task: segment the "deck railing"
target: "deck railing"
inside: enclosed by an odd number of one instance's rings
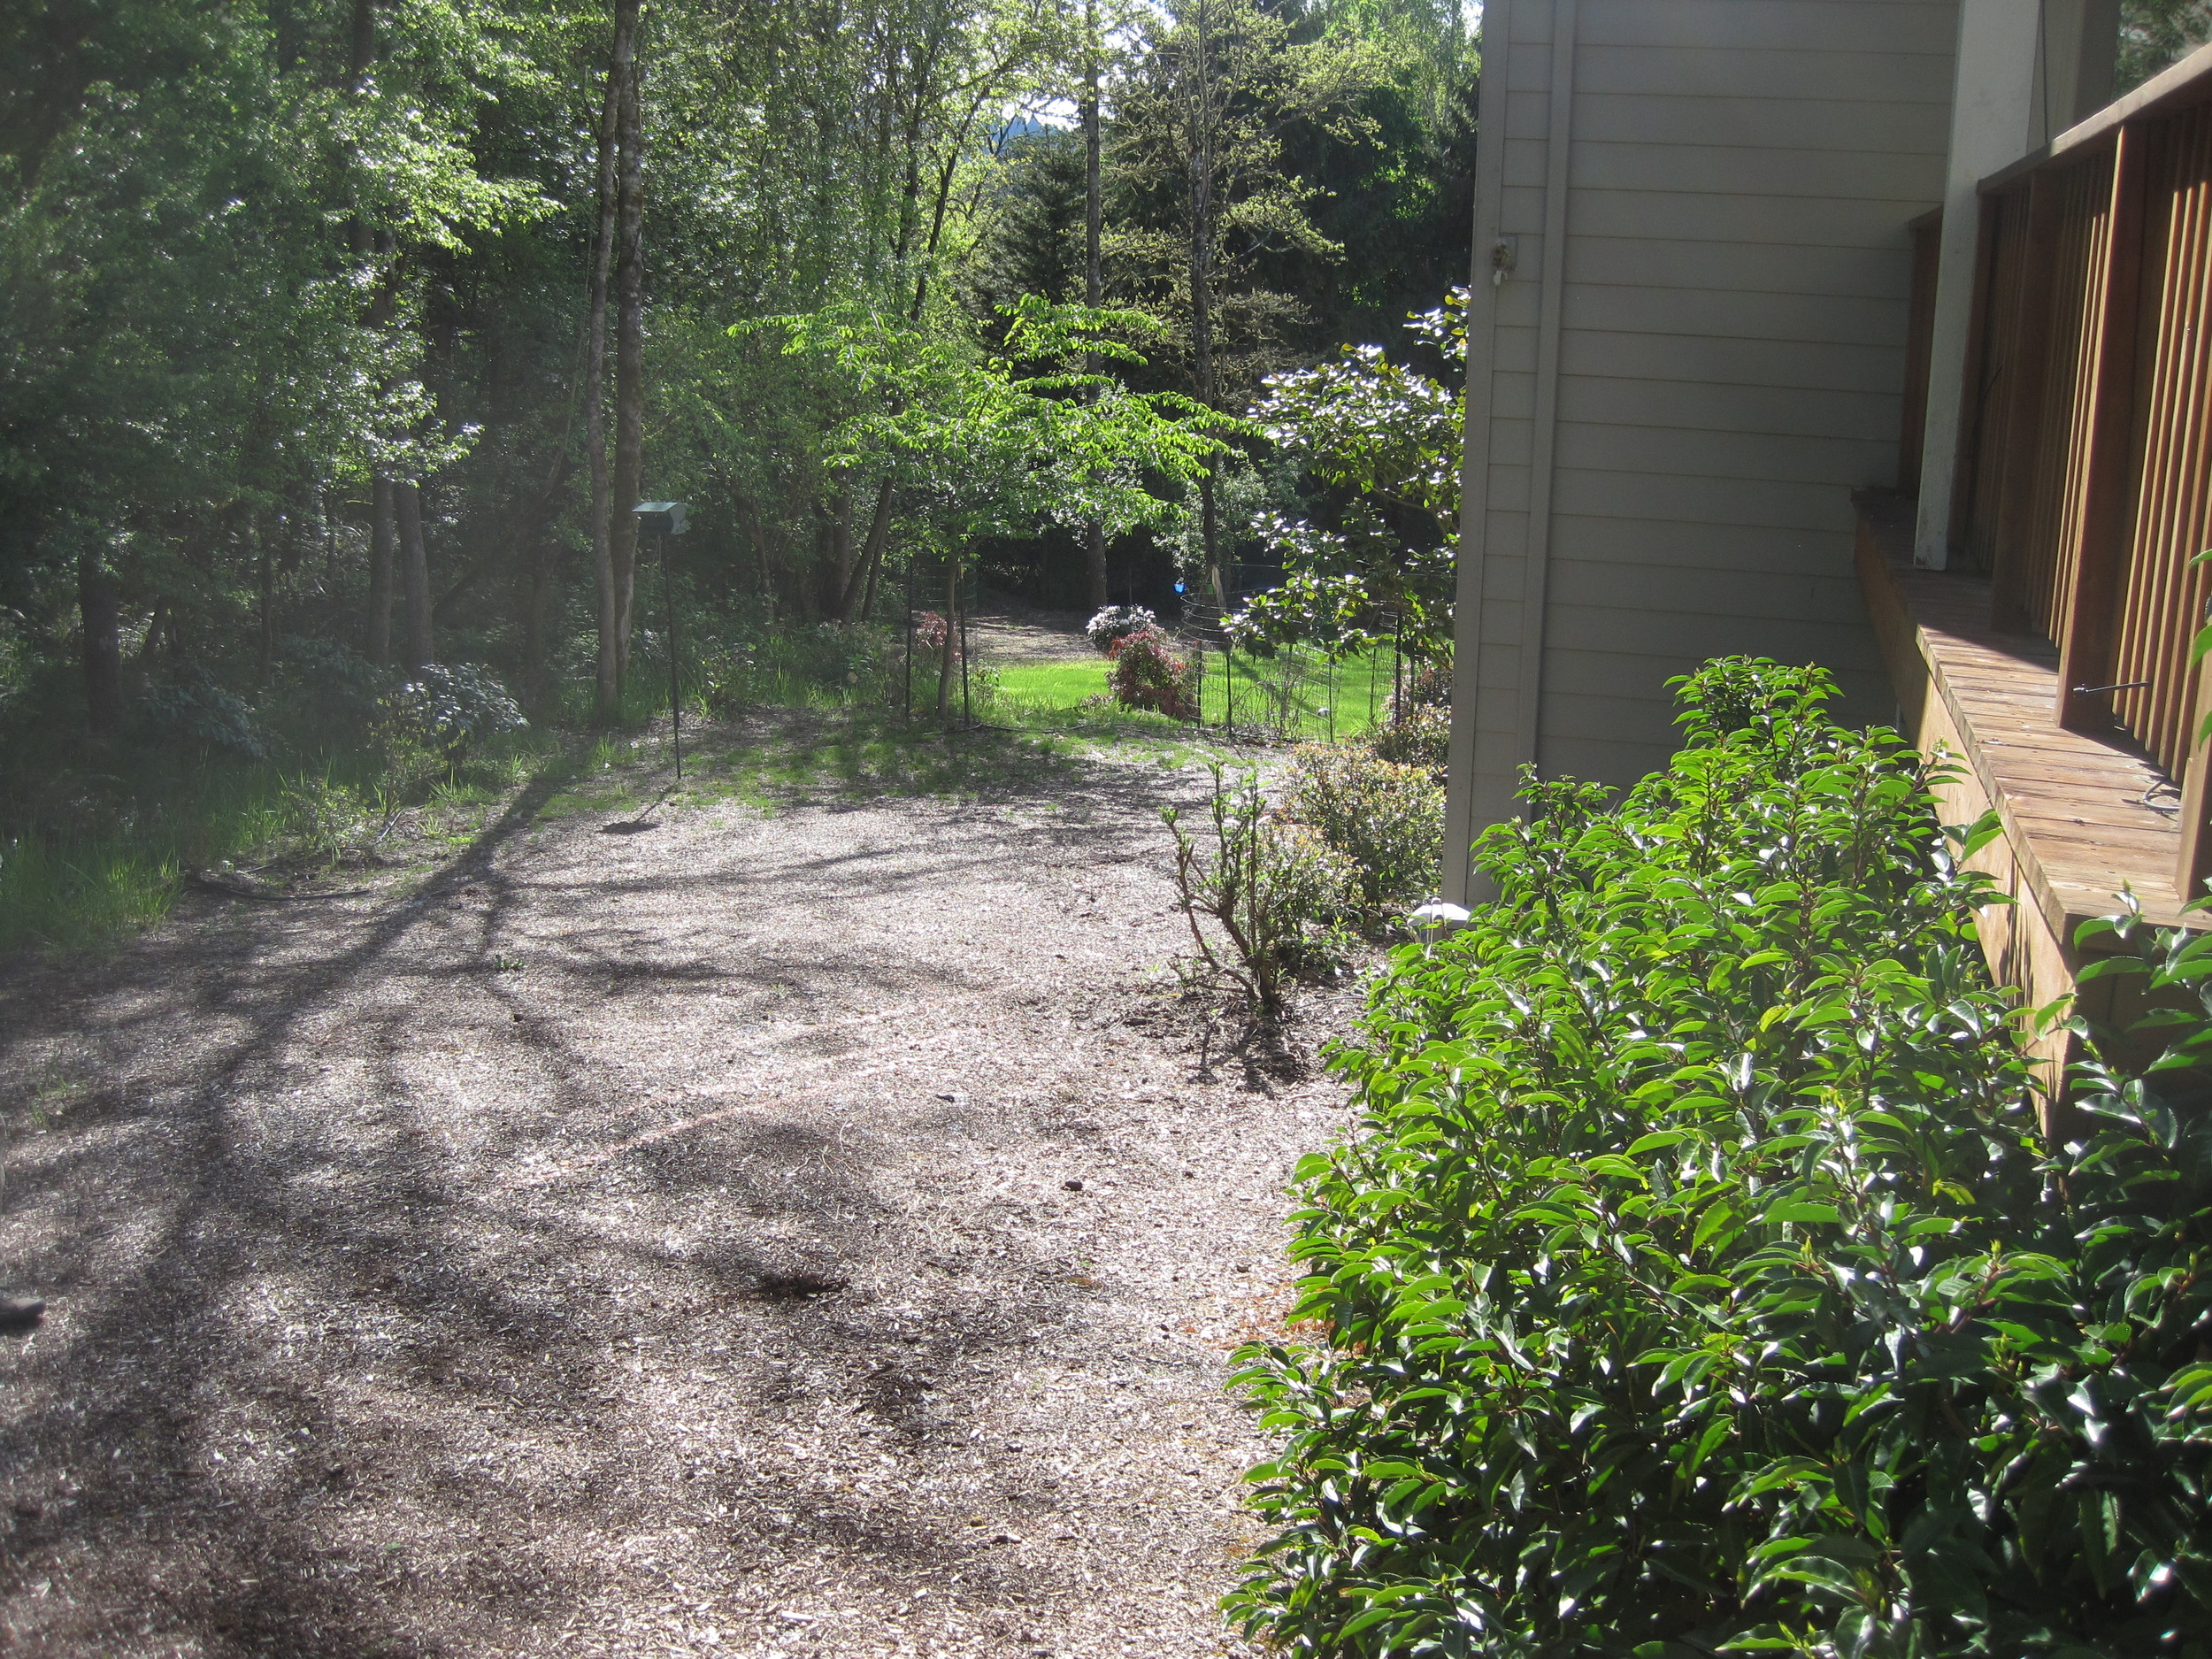
[[[1997,625],[2050,640],[2061,652],[2057,723],[2079,732],[2106,731],[2140,748],[2174,781],[2182,835],[2177,887],[2198,893],[2212,867],[2210,764],[2194,735],[2212,702],[2212,676],[2190,663],[2190,645],[2212,599],[2212,565],[2193,561],[2212,544],[2212,63],[2192,60],[1983,186],[1981,251],[1951,545],[1991,576]],[[1915,297],[1919,316],[1933,304],[1931,281]]]

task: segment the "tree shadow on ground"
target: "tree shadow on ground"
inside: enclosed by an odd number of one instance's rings
[[[810,1104],[772,1099],[697,1126],[625,1117],[612,1069],[538,987],[635,987],[670,1030],[696,1030],[703,998],[775,996],[803,973],[819,1002],[987,995],[985,979],[852,951],[733,960],[705,933],[691,950],[640,951],[657,933],[574,918],[587,879],[524,879],[510,855],[565,779],[548,776],[525,790],[414,897],[336,919],[208,913],[73,976],[18,970],[0,989],[10,1053],[79,1043],[69,1070],[89,1079],[12,1180],[6,1207],[61,1316],[8,1366],[14,1407],[0,1432],[0,1477],[18,1507],[0,1545],[0,1629],[21,1652],[323,1655],[480,1655],[535,1647],[626,1574],[640,1599],[664,1598],[666,1576],[605,1558],[612,1541],[673,1527],[715,1532],[725,1552],[837,1540],[858,1571],[896,1581],[957,1566],[993,1594],[1051,1583],[1052,1567],[976,1560],[949,1512],[954,1489],[792,1500],[775,1485],[800,1475],[734,1456],[699,1468],[630,1394],[637,1343],[682,1340],[713,1371],[664,1407],[748,1425],[846,1406],[884,1430],[888,1456],[931,1463],[964,1447],[967,1407],[1002,1366],[1071,1317],[1056,1262],[1018,1244],[985,1257],[915,1219],[884,1190],[895,1151],[878,1131],[829,1133]],[[1130,816],[1154,807],[1141,780],[1019,748],[952,745],[946,777],[1069,809],[869,879],[887,895],[999,879],[1048,859],[1133,844]],[[794,854],[758,872],[768,885],[850,881],[864,857]],[[639,879],[637,893],[682,909],[710,904],[718,877],[704,872]],[[852,1289],[816,1298],[764,1295],[764,1281],[817,1264],[849,1277]],[[432,1064],[432,1038],[488,1065],[482,1078]],[[42,1085],[20,1074],[5,1097],[12,1123]],[[651,1316],[673,1310],[722,1340],[718,1348]],[[534,948],[517,971],[496,958]]]

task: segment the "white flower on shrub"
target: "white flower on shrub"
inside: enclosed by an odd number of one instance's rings
[[[1109,606],[1097,611],[1086,625],[1086,635],[1094,647],[1102,651],[1109,649],[1115,641],[1144,628],[1157,626],[1157,618],[1150,609],[1138,605]]]

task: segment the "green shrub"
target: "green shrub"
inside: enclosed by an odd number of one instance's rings
[[[1358,740],[1384,760],[1427,770],[1440,782],[1447,768],[1450,726],[1449,709],[1426,705],[1414,705],[1404,710],[1399,718],[1380,723],[1361,734]]]
[[[1361,901],[1371,911],[1428,895],[1436,880],[1443,820],[1444,792],[1426,767],[1393,763],[1365,744],[1303,745],[1296,752],[1283,808],[1284,815],[1309,825],[1329,844],[1349,859],[1357,871]]]
[[[1184,828],[1177,808],[1162,809],[1176,845],[1174,880],[1202,963],[1240,988],[1256,1011],[1271,1019],[1282,1012],[1284,982],[1294,974],[1327,965],[1340,956],[1335,925],[1357,904],[1357,872],[1346,858],[1307,827],[1270,814],[1255,774],[1230,783],[1216,762],[1206,818],[1196,837]]]
[[[733,718],[757,705],[882,704],[895,701],[905,673],[903,635],[877,625],[825,623],[814,626],[750,630],[728,641],[704,642],[685,649],[685,675],[688,696],[711,716]],[[933,693],[936,657],[918,649],[915,674],[918,687],[926,677]],[[942,643],[942,624],[938,620],[936,640]]]
[[[1840,731],[1822,716],[1823,674],[1740,663],[1717,665],[1685,687],[1686,749],[1612,810],[1586,785],[1532,785],[1530,820],[1489,831],[1478,850],[1500,896],[1448,942],[1398,951],[1357,1041],[1337,1057],[1364,1107],[1358,1137],[1299,1166],[1302,1342],[1245,1349],[1240,1384],[1287,1443],[1256,1476],[1257,1507],[1280,1531],[1228,1604],[1245,1626],[1306,1655],[1627,1655],[1650,1659],[1770,1650],[1829,1659],[2205,1653],[2212,1618],[2212,1145],[2200,1056],[2212,1039],[2193,995],[2171,1065],[2137,1077],[2097,1073],[2078,1139],[2045,1146],[2008,999],[1987,982],[1972,925],[1991,894],[1933,818],[1923,762],[1893,733]],[[2152,941],[2155,993],[2212,984],[2212,944]]]
[[[224,686],[206,667],[194,661],[183,661],[148,684],[134,712],[135,734],[156,744],[176,743],[205,752],[257,761],[268,757],[268,741],[248,703]]]
[[[384,697],[380,705],[379,733],[385,742],[413,745],[451,757],[489,740],[526,729],[527,723],[519,707],[495,673],[480,664],[462,663],[449,664],[426,664],[415,676]]]

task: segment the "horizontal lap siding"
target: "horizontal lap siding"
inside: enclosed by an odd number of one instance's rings
[[[1624,784],[1663,761],[1676,733],[1665,681],[1712,655],[1747,652],[1825,663],[1839,673],[1855,716],[1888,716],[1888,696],[1852,570],[1852,489],[1894,483],[1912,257],[1906,223],[1940,198],[1956,12],[1947,0],[1580,0],[1539,747],[1541,768]],[[1519,42],[1545,37],[1550,6],[1515,0],[1503,225],[1521,238],[1514,283],[1533,297],[1542,218],[1548,52]],[[1518,508],[1529,499],[1525,421],[1510,434],[1494,427],[1491,506]],[[1526,347],[1501,339],[1493,411],[1509,383],[1517,414],[1533,408],[1533,329]]]

